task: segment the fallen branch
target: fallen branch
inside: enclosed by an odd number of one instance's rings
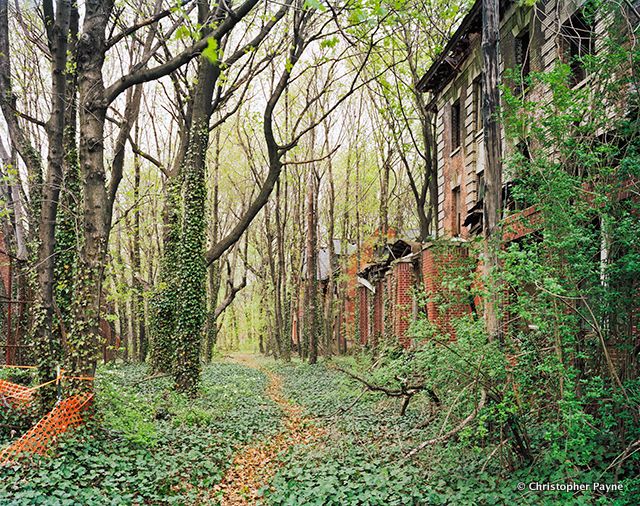
[[[493,457],[500,449],[504,444],[508,442],[508,439],[504,439],[506,440],[501,441],[496,447],[489,455],[483,464],[483,465],[480,471],[481,475],[485,470],[489,462]]]
[[[396,377],[396,378],[400,383],[400,389],[393,389],[371,383],[365,379],[351,372],[336,366],[335,369],[341,372],[365,385],[369,391],[374,391],[381,392],[390,397],[395,397],[404,399],[401,409],[400,416],[404,416],[409,403],[412,397],[416,394],[422,391],[426,391],[434,403],[440,405],[440,400],[433,390],[426,388],[424,384],[409,385],[407,379]]]
[[[135,386],[147,381],[148,381],[161,378],[170,376],[170,374],[168,373],[160,373],[150,376],[146,377],[136,382],[132,383],[131,387],[132,386]]]
[[[464,428],[472,421],[474,420],[477,414],[484,406],[486,402],[486,390],[482,389],[481,394],[481,399],[470,415],[465,418],[458,426],[444,434],[432,439],[425,441],[410,451],[405,458],[410,458],[428,446],[443,442],[459,432]]]

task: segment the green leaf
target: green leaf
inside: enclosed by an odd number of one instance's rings
[[[202,51],[202,56],[208,59],[212,64],[216,64],[218,61],[218,45],[217,40],[213,38],[209,38],[207,41],[207,48]]]

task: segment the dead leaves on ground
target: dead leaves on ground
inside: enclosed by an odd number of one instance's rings
[[[309,419],[303,416],[300,406],[289,403],[282,395],[282,380],[278,375],[267,371],[269,382],[265,393],[282,408],[284,415],[284,429],[271,439],[243,449],[236,455],[232,464],[220,484],[216,485],[211,492],[212,496],[219,498],[223,506],[235,506],[254,505],[260,501],[259,490],[268,484],[279,468],[281,457],[293,446],[313,443],[322,435],[324,431],[313,425]],[[256,365],[246,360],[242,360],[247,365],[256,367]]]

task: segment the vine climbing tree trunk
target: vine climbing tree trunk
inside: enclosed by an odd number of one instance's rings
[[[65,110],[63,148],[64,152],[63,177],[55,234],[55,292],[54,297],[58,322],[53,329],[64,348],[67,334],[73,323],[71,311],[78,252],[78,209],[81,200],[77,140],[77,73],[68,69],[74,68],[76,59],[79,14],[76,4],[71,4],[67,58]]]
[[[179,390],[193,396],[197,393],[201,365],[200,360],[201,339],[206,309],[206,291],[205,287],[206,271],[204,252],[206,231],[205,212],[207,193],[205,177],[206,173],[206,155],[209,138],[209,122],[212,111],[211,103],[216,82],[220,72],[219,66],[203,56],[199,61],[197,79],[191,101],[191,132],[182,168],[183,179],[182,224],[180,248],[178,259],[178,310],[176,322],[176,351],[173,375]],[[198,3],[200,23],[204,23],[209,17],[208,1]],[[216,40],[218,48],[220,41]]]

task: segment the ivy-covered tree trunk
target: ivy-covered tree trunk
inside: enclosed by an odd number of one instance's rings
[[[72,325],[71,309],[73,301],[73,288],[77,262],[78,250],[78,224],[77,215],[81,197],[78,159],[76,122],[77,118],[77,73],[66,70],[66,83],[65,114],[63,144],[64,148],[63,177],[55,234],[55,284],[54,293],[57,320],[54,330],[57,340],[65,346],[67,334]],[[76,6],[72,6],[70,16],[68,58],[75,59],[78,28],[78,11]]]
[[[199,382],[202,334],[206,311],[206,266],[204,257],[206,232],[205,223],[205,212],[207,192],[205,177],[205,165],[209,134],[209,121],[212,110],[211,104],[215,85],[220,69],[207,58],[203,57],[199,63],[197,82],[192,97],[192,110],[191,133],[182,168],[183,179],[182,226],[178,264],[178,308],[176,326],[176,343],[175,364],[173,372],[177,387],[182,392],[195,396]]]
[[[178,264],[180,237],[180,181],[179,176],[175,175],[168,180],[165,201],[165,228],[163,244],[163,252],[160,264],[159,285],[154,294],[151,303],[152,308],[151,313],[151,365],[153,370],[157,372],[171,372],[173,365],[175,345],[176,303],[178,295],[177,285],[178,281],[176,268]]]

